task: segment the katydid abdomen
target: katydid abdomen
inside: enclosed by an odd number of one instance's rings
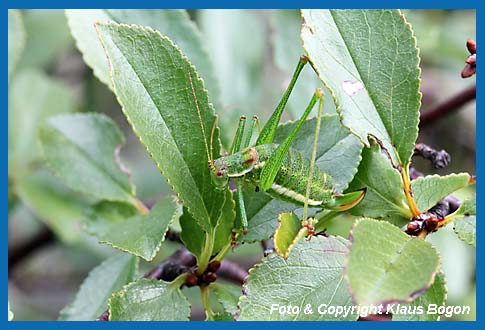
[[[283,160],[276,177],[271,187],[267,192],[273,197],[294,203],[300,205],[304,204],[309,179],[310,167],[310,160],[303,156],[301,152],[290,148]],[[228,177],[242,177],[258,186],[261,170],[265,162],[269,159],[279,145],[273,144],[266,144],[248,148],[234,154],[217,159],[214,163],[215,167],[226,173]],[[315,167],[311,184],[308,205],[325,207],[327,205],[333,205],[335,194],[331,177],[317,167]]]

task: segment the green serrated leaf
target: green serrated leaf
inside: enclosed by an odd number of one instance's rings
[[[241,295],[241,291],[239,287],[235,290],[227,284],[219,283],[211,283],[210,288],[211,292],[213,292],[218,302],[223,306],[225,313],[231,316],[230,319],[232,320],[237,312],[237,308],[239,296]]]
[[[316,165],[332,177],[336,191],[341,192],[346,188],[356,173],[358,165],[361,160],[362,143],[344,127],[340,123],[337,115],[324,115],[322,119],[316,161]],[[246,204],[246,209],[249,222],[248,233],[241,238],[246,242],[260,241],[271,237],[277,228],[277,218],[280,213],[293,211],[301,207],[290,203],[273,199],[262,192],[256,192],[251,185],[247,185],[244,193]],[[302,152],[309,160],[311,157],[315,128],[315,119],[306,120],[290,147]],[[279,126],[274,137],[275,144],[283,141],[294,126],[291,122]]]
[[[439,320],[440,316],[438,313],[432,313],[437,308],[445,305],[447,294],[447,290],[445,276],[442,272],[436,274],[433,284],[420,296],[411,303],[407,304],[395,304],[387,306],[392,314],[392,319],[400,321],[435,321]],[[406,311],[406,313],[397,312],[400,308]]]
[[[182,208],[173,197],[166,197],[157,202],[148,215],[137,215],[115,224],[111,226],[101,238],[100,243],[108,244],[113,247],[140,257],[150,262],[155,256],[165,238],[165,235],[171,222],[178,218],[182,213]]]
[[[108,300],[112,293],[118,291],[126,284],[134,280],[136,274],[138,259],[135,257],[125,253],[118,253],[111,257],[92,270],[81,286],[73,303],[65,307],[60,313],[59,320],[93,320],[100,316],[107,308],[108,304]]]
[[[113,21],[118,23],[135,24],[149,26],[174,41],[193,62],[211,93],[212,102],[218,107],[219,88],[217,80],[213,72],[213,66],[201,34],[185,10],[160,10],[124,9],[118,10],[94,9],[65,10],[71,32],[76,41],[78,49],[82,52],[85,61],[93,70],[96,76],[104,83],[111,88],[112,83],[109,74],[109,69],[105,53],[99,41],[94,25],[97,22]]]
[[[472,198],[465,200],[455,212],[446,218],[451,218],[454,222],[454,226],[453,228],[455,232],[461,240],[475,247],[476,247],[476,198]]]
[[[241,296],[239,303],[240,314],[237,320],[355,320],[358,315],[352,314],[337,318],[329,314],[318,314],[318,307],[323,304],[348,307],[352,306],[352,300],[343,276],[343,266],[345,259],[347,240],[337,237],[326,237],[316,236],[309,241],[303,240],[295,247],[287,260],[283,259],[276,254],[272,254],[264,259],[260,264],[251,269],[244,288],[245,295]],[[300,312],[296,314],[279,314],[278,306],[300,306]],[[304,309],[307,305],[311,306],[313,313],[304,313]]]
[[[287,259],[291,251],[298,242],[299,241],[295,241],[302,227],[300,219],[292,212],[280,214],[278,218],[278,227],[274,235],[274,240],[276,252],[285,259]]]
[[[43,73],[33,69],[23,70],[18,72],[9,87],[8,130],[8,146],[9,176],[22,176],[24,172],[29,170],[28,167],[33,161],[39,158],[38,142],[39,124],[47,117],[61,113],[74,112],[75,106],[72,97],[66,87],[57,81],[50,78]]]
[[[411,301],[417,293],[428,288],[431,284],[440,265],[440,259],[438,254],[431,244],[420,238],[410,237],[397,227],[386,222],[363,218],[356,222],[350,234],[351,243],[346,264],[346,277],[356,303],[362,305],[376,305],[389,302],[404,302]]]
[[[110,62],[115,92],[126,116],[141,141],[145,146],[167,180],[196,221],[206,231],[213,229],[221,217],[222,208],[226,198],[232,198],[229,190],[216,190],[211,181],[206,145],[211,141],[211,131],[216,117],[203,83],[188,60],[168,38],[149,28],[108,23],[98,23],[97,28]],[[213,139],[213,155],[220,155],[219,129],[215,129]],[[223,217],[224,221],[230,221],[234,216],[233,210]],[[133,48],[133,40],[138,44]]]
[[[67,187],[98,199],[136,204],[134,197],[134,188],[129,174],[119,160],[119,149],[125,140],[123,134],[112,120],[102,114],[76,114],[51,117],[41,126],[40,137],[46,161],[53,172],[65,182]]]
[[[367,191],[363,200],[356,206],[348,211],[353,215],[384,219],[399,224],[403,224],[411,219],[411,214],[408,208],[401,178],[399,172],[392,167],[386,155],[381,152],[379,146],[374,145],[369,148],[364,148],[362,155],[362,159],[357,172],[347,191],[354,191],[366,187]]]
[[[121,223],[125,220],[139,214],[137,210],[133,205],[121,202],[100,201],[100,202],[85,208],[83,214],[81,221],[83,228],[86,232],[99,238],[103,237],[115,224]]]
[[[140,321],[181,320],[188,320],[190,312],[190,304],[177,286],[171,283],[153,279],[141,279],[126,286],[120,291],[114,294],[109,301],[109,306],[110,320],[115,321],[132,321],[136,320]]]
[[[466,173],[462,173],[458,174],[452,174],[444,176],[434,175],[418,178],[412,181],[411,184],[413,195],[416,201],[418,208],[423,212],[427,211],[435,205],[442,199],[453,192],[469,185],[470,175]]]
[[[8,12],[8,77],[10,83],[10,78],[15,69],[24,49],[26,40],[26,35],[24,26],[22,16],[20,11],[15,9],[9,9]]]
[[[78,241],[80,237],[80,220],[84,208],[87,207],[87,203],[60,184],[52,175],[45,171],[36,171],[36,172],[18,179],[15,186],[15,191],[23,202],[62,240],[67,243],[73,243]]]
[[[344,124],[359,136],[364,143],[369,146],[368,135],[372,134],[382,141],[395,163],[407,166],[413,153],[414,147],[418,132],[418,124],[421,95],[419,91],[420,81],[419,57],[415,38],[409,24],[399,10],[301,10],[304,21],[301,34],[304,47],[320,78],[331,91]]]

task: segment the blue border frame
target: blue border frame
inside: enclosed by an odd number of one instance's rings
[[[7,56],[8,8],[17,8],[134,8],[165,8],[396,8],[419,9],[476,9],[477,19],[477,42],[479,35],[481,18],[480,1],[476,0],[458,2],[449,0],[438,1],[434,0],[398,0],[393,2],[380,0],[363,2],[358,0],[333,2],[327,1],[305,0],[298,1],[276,0],[257,1],[253,0],[239,1],[225,1],[217,0],[205,3],[200,1],[190,0],[180,0],[162,3],[139,0],[135,2],[123,0],[91,0],[62,2],[58,0],[52,0],[39,2],[34,0],[12,1],[7,0],[0,2],[3,20],[2,31],[4,50],[2,54],[2,62],[7,64]],[[4,110],[1,124],[3,128],[3,138],[0,143],[3,150],[1,167],[3,172],[1,196],[4,203],[2,208],[4,233],[4,244],[2,254],[3,264],[1,293],[3,297],[1,304],[5,316],[0,319],[0,325],[6,329],[29,329],[33,327],[51,329],[102,329],[128,329],[134,325],[126,322],[65,322],[43,321],[24,321],[8,322],[6,317],[8,288],[8,268],[7,264],[8,256],[7,244],[8,240],[7,220],[8,180],[7,176],[8,170],[8,95],[8,66],[3,64],[2,73],[4,77],[2,84]],[[480,250],[480,244],[477,246],[477,321],[473,322],[456,321],[442,322],[415,322],[411,324],[404,322],[285,322],[238,322],[230,323],[231,327],[254,329],[278,328],[279,330],[294,329],[294,327],[329,328],[375,328],[392,327],[396,329],[403,329],[411,326],[419,328],[440,328],[444,329],[461,328],[477,328],[484,323],[481,314],[481,288],[480,279],[482,260]],[[175,324],[170,324],[155,322],[137,322],[135,326],[144,329],[167,326],[183,329],[196,329],[200,328],[225,329],[229,324],[225,322],[179,322]],[[477,173],[482,173],[482,150],[479,143],[477,149]],[[478,206],[480,214],[482,195],[482,188],[480,183],[477,187]],[[483,112],[477,111],[477,127],[481,123],[484,116]],[[482,140],[484,133],[477,129],[477,141]],[[477,109],[481,99],[477,96]],[[480,174],[477,182],[481,183]],[[477,85],[480,80],[477,74]]]

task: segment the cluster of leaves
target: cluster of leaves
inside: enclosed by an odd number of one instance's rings
[[[82,285],[74,302],[62,311],[60,319],[95,319],[108,308],[111,320],[187,320],[191,307],[180,289],[184,275],[172,282],[137,279],[138,257],[151,261],[159,250],[168,229],[179,223],[183,244],[195,255],[199,274],[203,273],[211,260],[221,260],[230,249],[232,230],[237,219],[231,190],[215,190],[207,163],[206,143],[212,141],[212,153],[219,156],[221,149],[219,128],[211,132],[221,103],[218,82],[201,35],[184,10],[67,10],[66,14],[71,32],[86,63],[114,93],[134,131],[177,196],[160,199],[149,211],[138,198],[129,171],[119,160],[119,151],[125,139],[112,120],[100,114],[58,114],[49,112],[49,102],[66,102],[65,113],[74,108],[60,87],[35,73],[17,73],[10,90],[9,120],[9,173],[14,181],[16,195],[34,208],[48,197],[62,207],[44,215],[61,237],[68,240],[79,231],[64,228],[68,218],[83,217],[83,229],[105,243],[124,252],[110,258],[94,269]],[[443,176],[428,176],[410,182],[409,167],[418,133],[420,99],[419,58],[412,30],[399,11],[350,11],[304,10],[301,34],[303,48],[319,78],[331,95],[338,112],[322,117],[316,165],[332,176],[337,192],[345,192],[367,187],[367,193],[363,201],[350,211],[357,219],[348,239],[339,236],[319,237],[299,242],[286,260],[273,253],[250,271],[242,297],[236,296],[222,284],[211,284],[209,288],[231,319],[237,313],[238,320],[283,319],[335,319],[328,315],[310,314],[289,315],[269,312],[272,305],[368,305],[399,301],[417,305],[445,303],[446,289],[438,254],[429,242],[406,235],[400,227],[422,211],[427,211],[446,196],[470,184],[470,176],[466,173]],[[300,212],[297,206],[276,200],[247,186],[244,197],[249,221],[248,234],[240,237],[240,244],[272,238],[278,224],[276,220],[282,212]],[[446,218],[447,223],[453,221],[459,238],[475,245],[475,202],[466,200],[456,212]],[[38,117],[25,121],[22,104],[26,81],[37,85],[34,96],[40,98]],[[304,124],[292,145],[310,159],[315,123],[314,118]],[[18,43],[9,47],[9,59],[22,50],[22,29],[18,19],[9,19],[9,33],[18,33]],[[44,159],[50,172],[28,169],[42,156],[33,149],[38,137],[41,143]],[[275,143],[283,141],[294,124],[290,123],[278,127]],[[439,315],[398,315],[402,319],[438,319]],[[58,185],[51,172],[70,189],[49,189],[49,182]],[[15,64],[9,63],[9,76]],[[357,319],[355,312],[346,319]],[[26,154],[33,158],[25,163]]]

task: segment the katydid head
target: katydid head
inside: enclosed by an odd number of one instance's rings
[[[229,178],[228,173],[228,169],[225,163],[225,156],[220,158],[212,161],[211,166],[210,164],[211,170],[211,175],[212,181],[218,190],[219,189],[223,189],[228,186]]]
[[[212,172],[213,182],[217,185],[227,184],[228,178],[236,178],[244,176],[247,173],[253,170],[255,165],[258,163],[259,157],[258,153],[254,147],[249,147],[235,154],[223,156],[213,161],[211,169]]]

